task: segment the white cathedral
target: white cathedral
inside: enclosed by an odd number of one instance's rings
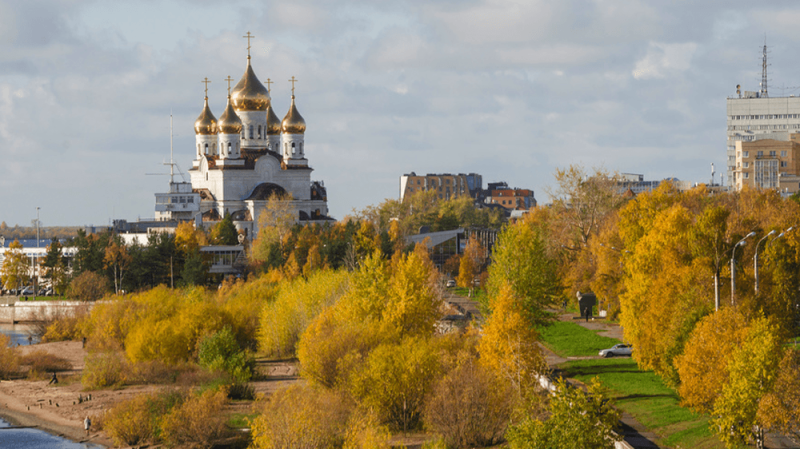
[[[196,137],[195,157],[190,170],[191,183],[171,183],[169,194],[156,194],[156,220],[201,220],[206,225],[219,221],[227,214],[231,214],[237,229],[244,230],[253,237],[258,230],[258,219],[268,200],[273,194],[290,196],[289,202],[298,223],[319,223],[333,220],[328,215],[326,188],[321,181],[311,181],[311,168],[306,157],[304,142],[306,123],[296,108],[293,76],[291,104],[283,120],[279,120],[272,107],[270,92],[257,78],[251,65],[251,58],[248,44],[247,66],[241,80],[231,89],[229,76],[227,104],[218,120],[209,107],[207,80],[203,109],[194,125]]]

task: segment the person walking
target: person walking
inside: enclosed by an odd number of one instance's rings
[[[56,372],[53,372],[52,377],[48,385],[53,384],[57,384],[58,382],[57,375],[56,377]]]
[[[84,426],[86,433],[87,438],[89,435],[91,424],[91,419],[87,415],[85,419],[84,422]]]

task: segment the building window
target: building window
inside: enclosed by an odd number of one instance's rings
[[[257,135],[260,140],[262,136],[261,135],[261,125],[259,125],[257,131]]]
[[[296,154],[296,147],[294,142],[291,143],[291,147],[292,151],[291,152],[293,155]]]
[[[781,161],[780,166],[783,167],[787,167],[788,165],[789,164],[785,161]]]
[[[770,151],[769,154],[770,157],[775,157],[776,155],[776,151]]]
[[[249,138],[252,139],[254,138],[254,127],[255,126],[251,125],[249,127]]]
[[[749,156],[749,151],[744,151],[743,156],[744,158],[748,158]]]
[[[758,151],[757,153],[757,157],[762,157],[763,155],[763,151]]]
[[[750,164],[749,162],[744,162],[743,165],[744,168],[749,168]]]
[[[781,151],[781,157],[787,157],[787,151]]]
[[[745,172],[744,174],[744,178],[747,179],[749,178],[749,172]]]

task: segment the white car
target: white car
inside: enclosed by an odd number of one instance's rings
[[[456,285],[456,281],[451,279],[446,281],[446,287],[448,288],[455,287]]]
[[[617,344],[611,348],[602,350],[598,354],[603,357],[626,356],[631,356],[632,352],[632,345],[622,344]]]

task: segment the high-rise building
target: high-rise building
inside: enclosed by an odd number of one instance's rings
[[[788,140],[788,134],[800,130],[800,97],[791,96],[775,97],[770,97],[768,93],[767,78],[767,48],[766,43],[763,48],[762,59],[762,81],[759,91],[742,91],[740,85],[736,85],[736,96],[727,98],[727,186],[736,186],[741,180],[736,178],[737,174],[736,165],[736,142],[750,142],[762,139]]]
[[[786,194],[792,194],[800,190],[800,133],[792,133],[786,140],[768,139],[762,139],[752,142],[736,141],[736,150],[735,189],[740,190],[745,186],[767,189],[777,189]]]

